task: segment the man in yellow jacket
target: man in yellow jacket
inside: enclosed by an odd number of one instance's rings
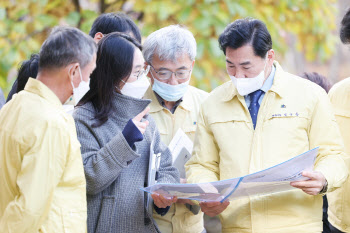
[[[350,194],[349,196],[350,188],[350,179],[348,179],[344,185],[339,189],[327,195],[328,201],[328,217],[332,233],[346,232],[350,232]],[[331,101],[339,127],[345,143],[345,150],[348,155],[350,154],[350,77],[333,86],[329,93]],[[350,10],[348,10],[341,23],[340,37],[343,43],[348,44],[350,43]],[[345,161],[349,169],[350,167],[350,160],[348,157]]]
[[[275,60],[271,37],[264,23],[255,19],[239,19],[228,25],[219,38],[220,46],[226,56],[227,72],[232,80],[215,89],[201,106],[197,129],[193,155],[186,165],[187,178],[190,183],[208,182],[228,179],[242,176],[262,170],[284,161],[315,147],[320,147],[313,172],[302,172],[310,180],[291,183],[291,185],[300,189],[274,194],[256,196],[224,203],[217,202],[200,204],[203,212],[212,216],[219,214],[222,222],[222,232],[268,232],[268,233],[322,232],[322,196],[318,194],[332,191],[342,185],[348,176],[348,170],[342,157],[345,155],[341,138],[326,92],[316,84],[285,72]]]
[[[163,142],[168,146],[178,129],[182,129],[191,140],[193,140],[197,124],[197,118],[200,105],[207,97],[208,93],[189,85],[191,75],[195,61],[196,51],[196,43],[195,39],[190,31],[177,25],[172,25],[156,31],[148,36],[143,46],[143,53],[146,63],[151,66],[149,76],[152,83],[152,88],[148,89],[144,98],[153,100],[150,106],[150,113],[156,123]],[[203,222],[203,214],[200,210],[199,206],[193,205],[189,205],[192,203],[181,203],[181,199],[177,204],[172,205],[167,214],[163,216],[154,213],[154,217],[162,233],[180,232],[183,233],[200,233],[204,231]]]
[[[29,79],[24,90],[14,96],[0,111],[0,215],[0,233],[11,232],[15,233],[28,232],[86,232],[87,207],[86,202],[86,184],[80,150],[80,143],[78,142],[73,118],[64,112],[62,104],[73,94],[77,102],[84,95],[89,88],[88,82],[90,74],[95,68],[97,47],[93,40],[78,29],[67,27],[55,27],[40,49],[39,72],[36,79]]]

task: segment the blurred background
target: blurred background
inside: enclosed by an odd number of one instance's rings
[[[299,75],[305,72],[317,71],[327,77],[333,83],[350,76],[350,52],[347,46],[342,45],[338,36],[340,22],[350,4],[350,0],[203,0],[72,0],[0,0],[0,85],[6,96],[16,78],[18,68],[22,61],[28,59],[32,53],[37,53],[51,28],[57,25],[68,25],[76,27],[88,33],[95,18],[101,13],[121,11],[129,15],[140,28],[144,39],[153,31],[171,24],[179,24],[187,26],[196,38],[198,53],[191,83],[204,90],[209,91],[230,79],[225,70],[225,57],[219,48],[217,40],[227,24],[239,18],[252,17],[259,19],[265,22],[272,36],[273,47],[277,54],[276,58],[288,72]]]

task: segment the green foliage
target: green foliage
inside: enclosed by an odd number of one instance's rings
[[[138,23],[145,37],[159,28],[173,24],[181,24],[186,25],[196,38],[198,53],[192,79],[193,85],[208,91],[229,79],[225,71],[225,58],[218,45],[217,39],[224,29],[226,25],[238,18],[251,17],[257,18],[265,22],[272,36],[273,42],[273,47],[279,54],[283,54],[287,48],[288,34],[294,34],[297,39],[297,49],[305,53],[307,60],[326,59],[334,52],[335,39],[331,32],[335,30],[335,0],[205,0],[131,0],[127,1],[119,0],[88,0],[92,4],[104,4],[99,6],[104,12],[119,11],[125,4],[132,4],[132,16],[144,15]],[[60,24],[66,24],[78,27],[84,31],[88,32],[94,20],[98,15],[97,11],[83,8],[75,4],[80,1],[66,0],[17,0],[0,2],[0,86],[8,90],[13,80],[7,80],[10,71],[17,68],[21,61],[29,58],[32,53],[39,51],[41,45],[51,28]]]
[[[192,84],[209,91],[228,79],[225,70],[225,59],[223,53],[219,49],[217,40],[219,36],[223,31],[226,25],[239,18],[251,17],[259,19],[265,22],[271,34],[273,41],[273,47],[279,54],[283,54],[287,48],[287,42],[289,33],[297,37],[297,49],[303,52],[308,60],[314,60],[318,58],[323,60],[329,58],[334,50],[335,42],[334,37],[331,32],[335,30],[335,19],[336,9],[334,0],[320,0],[318,1],[308,0],[204,0],[190,1],[186,0],[168,1],[156,1],[138,0],[134,7],[136,11],[144,12],[143,28],[142,29],[144,35],[147,35],[153,31],[165,26],[172,24],[185,24],[194,35],[197,41],[198,54],[193,74]]]
[[[57,0],[18,0],[14,1],[6,1],[0,4],[0,87],[5,88],[6,93],[14,80],[8,80],[10,71],[17,69],[22,61],[29,58],[31,54],[39,52],[40,47],[51,29],[55,26],[62,24],[78,27],[79,26],[83,31],[88,32],[94,20],[98,15],[96,12],[82,9],[79,13],[71,1]]]

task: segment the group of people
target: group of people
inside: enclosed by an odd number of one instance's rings
[[[230,80],[209,93],[189,85],[196,55],[196,40],[190,31],[179,25],[168,26],[151,33],[142,44],[141,34],[135,23],[124,14],[109,13],[100,15],[94,22],[88,36],[76,28],[60,26],[54,28],[41,47],[40,51],[22,64],[6,103],[0,111],[0,232],[184,232],[199,233],[206,232],[202,215],[219,216],[223,232],[322,232],[322,197],[327,193],[329,222],[325,225],[332,232],[350,232],[350,207],[348,170],[350,166],[350,79],[346,79],[335,85],[327,96],[328,84],[323,88],[313,82],[319,81],[314,74],[307,74],[302,78],[285,72],[276,60],[269,31],[261,20],[249,18],[236,20],[227,26],[218,39],[218,45],[226,56],[226,68]],[[309,179],[290,183],[292,191],[250,197],[229,202],[194,202],[174,197],[170,198],[156,192],[152,194],[153,213],[146,209],[148,194],[139,189],[148,186],[147,179],[150,154],[160,154],[160,163],[156,178],[159,183],[196,183],[218,181],[250,174],[284,161],[315,147],[319,148],[313,171],[302,174]],[[172,165],[172,155],[168,146],[178,129],[182,129],[194,143],[192,158],[186,163],[186,179],[180,179],[178,170]],[[350,10],[342,21],[341,38],[344,43],[350,43]]]

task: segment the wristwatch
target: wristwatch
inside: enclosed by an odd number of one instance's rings
[[[325,182],[325,183],[323,187],[320,191],[319,194],[325,194],[326,193],[328,188],[328,183],[326,179]]]

